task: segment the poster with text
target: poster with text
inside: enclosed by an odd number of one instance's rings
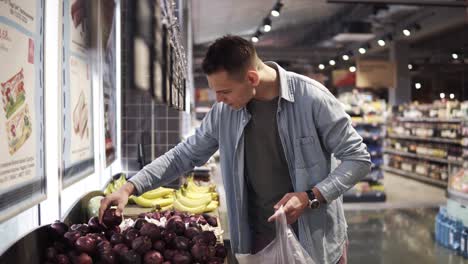
[[[86,8],[89,7],[88,1],[82,0],[65,0],[63,6],[64,10],[63,15],[63,47],[64,55],[62,59],[62,73],[63,71],[62,90],[63,95],[62,104],[63,123],[62,158],[63,173],[62,178],[62,186],[66,187],[94,172],[93,123],[93,116],[92,75],[91,71],[92,51],[89,45],[88,17],[89,13]]]
[[[116,158],[117,144],[117,132],[116,113],[117,109],[116,102],[116,42],[115,9],[114,0],[104,0],[101,2],[103,6],[101,18],[102,31],[103,63],[102,67],[104,110],[105,145],[106,163],[106,167],[111,165]]]
[[[43,79],[43,1],[18,0],[0,1],[0,62],[1,66],[0,77],[0,222],[36,204],[45,198],[44,151]]]

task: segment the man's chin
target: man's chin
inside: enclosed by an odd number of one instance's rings
[[[236,105],[230,105],[228,106],[232,108],[232,109],[237,111],[238,110],[242,109],[243,107],[244,106]]]

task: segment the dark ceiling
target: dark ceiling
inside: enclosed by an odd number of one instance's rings
[[[379,36],[392,36],[392,40],[401,40],[410,42],[411,55],[416,60],[427,61],[427,57],[441,56],[454,50],[461,50],[468,47],[467,43],[468,35],[468,19],[467,14],[463,8],[426,7],[418,6],[371,4],[331,4],[324,0],[285,0],[280,17],[272,19],[272,30],[262,35],[256,44],[258,52],[262,59],[280,61],[289,65],[294,68],[303,67],[315,69],[317,64],[325,62],[346,52],[352,51],[357,54],[356,49],[367,43],[371,46],[371,51],[364,56],[375,57],[388,57],[388,45],[382,48],[376,45],[376,41]],[[276,2],[276,0],[262,0],[256,1],[244,0],[234,1],[198,0],[192,4],[193,9],[192,18],[194,34],[194,61],[196,74],[207,47],[214,39],[226,34],[240,35],[249,39],[253,35]],[[361,35],[354,34],[343,35],[354,22],[369,23],[369,33],[375,35],[370,40],[360,39]],[[420,30],[408,38],[403,37],[400,32],[405,26],[418,24]],[[341,37],[338,42],[337,36]]]

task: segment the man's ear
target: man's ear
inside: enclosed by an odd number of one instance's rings
[[[249,70],[246,75],[247,79],[247,80],[253,87],[257,87],[258,86],[260,82],[260,78],[258,72],[255,70]]]

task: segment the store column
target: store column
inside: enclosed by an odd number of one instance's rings
[[[390,49],[390,60],[395,64],[394,79],[395,86],[393,89],[389,89],[389,105],[398,105],[412,101],[411,100],[411,79],[410,74],[408,69],[409,59],[409,44],[405,41],[396,41],[391,44]]]

